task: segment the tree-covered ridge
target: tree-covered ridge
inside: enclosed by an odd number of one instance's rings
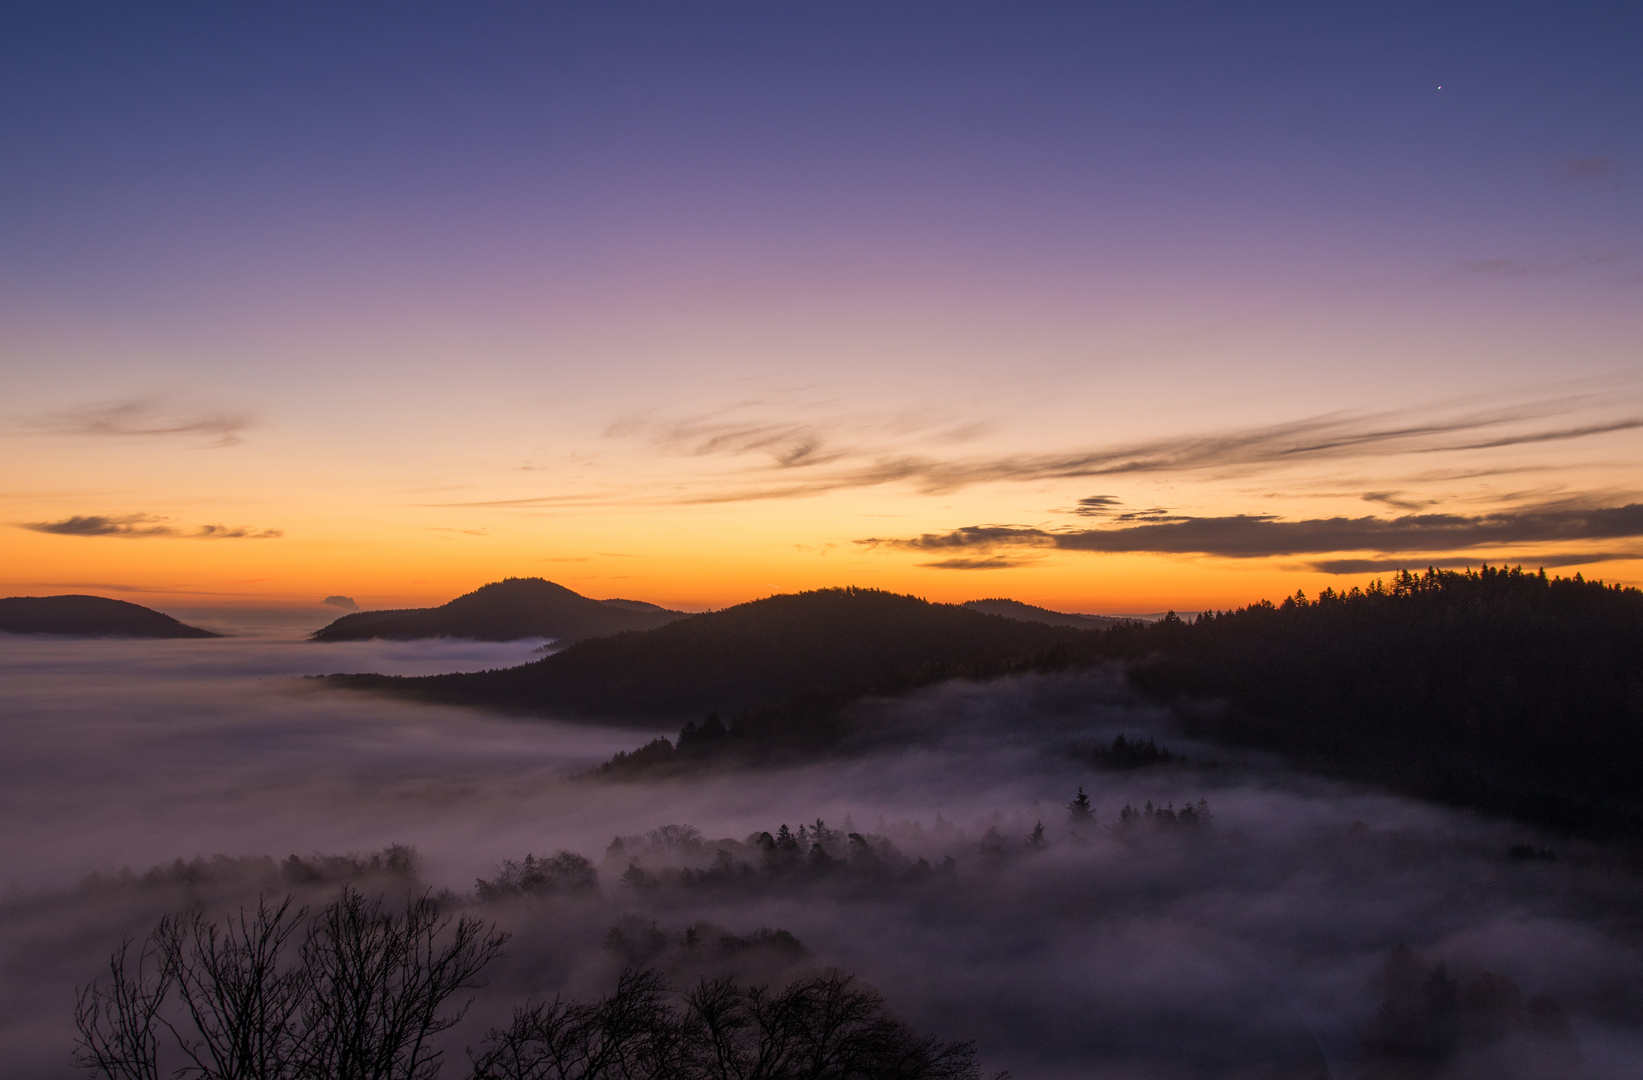
[[[1225,707],[1180,710],[1193,733],[1224,742],[1270,748],[1336,772],[1441,800],[1498,811],[1551,825],[1600,832],[1637,832],[1643,822],[1643,591],[1508,568],[1406,573],[1361,589],[1256,604],[1239,610],[1113,631],[1096,650],[1130,657],[1133,684],[1163,698],[1222,701]]]
[[[437,637],[452,637],[486,641],[503,641],[543,636],[564,642],[663,625],[685,615],[638,601],[589,599],[561,585],[538,578],[509,578],[486,585],[436,608],[355,612],[341,617],[311,635],[314,641],[361,640],[375,638],[403,640]]]
[[[1029,658],[1056,642],[1076,639],[1080,631],[1015,620],[874,589],[838,588],[774,596],[719,611],[688,617],[658,628],[583,641],[534,663],[504,670],[414,678],[332,676],[335,685],[385,691],[432,700],[538,713],[613,718],[697,718],[711,711],[747,711],[807,695],[840,702],[883,688],[896,690],[1009,657]]]
[[[1188,732],[1203,739],[1282,752],[1299,765],[1417,795],[1595,835],[1643,834],[1643,591],[1504,567],[1473,571],[1405,572],[1363,587],[1203,614],[1190,622],[1171,616],[1152,624],[1129,622],[1100,632],[1073,632],[1032,655],[999,652],[909,668],[873,687],[877,693],[902,693],[948,678],[976,679],[1067,670],[1123,661],[1133,686],[1174,705]],[[658,739],[607,764],[601,775],[617,777],[715,764],[777,761],[841,745],[858,734],[849,707],[859,690],[813,691],[685,727],[676,741]],[[1127,744],[1121,754],[1090,755],[1097,768],[1162,762],[1165,758]]]
[[[1078,614],[1059,612],[1007,598],[987,598],[964,602],[963,607],[989,614],[995,614],[1023,621],[1036,622],[1085,630],[1107,628],[1126,621],[1123,617]]]
[[[165,614],[134,603],[96,596],[72,594],[46,597],[0,597],[0,631],[23,634],[46,634],[91,637],[177,638],[215,638],[219,634],[185,624]]]

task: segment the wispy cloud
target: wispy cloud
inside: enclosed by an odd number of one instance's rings
[[[1048,530],[1031,526],[979,525],[905,539],[868,538],[856,542],[862,546],[995,557],[1027,548],[1112,553],[1198,554],[1236,559],[1367,551],[1385,555],[1426,553],[1529,544],[1604,541],[1643,537],[1643,503],[1608,507],[1552,506],[1478,515],[1414,514],[1397,517],[1339,517],[1286,521],[1267,515],[1181,517],[1162,522],[1095,529]]]
[[[428,504],[446,508],[542,509],[603,506],[697,505],[807,498],[839,491],[902,484],[922,494],[945,494],[981,484],[1048,482],[1116,477],[1190,475],[1211,479],[1247,477],[1337,461],[1382,464],[1396,457],[1414,458],[1580,441],[1643,428],[1643,409],[1628,413],[1632,395],[1609,392],[1484,407],[1454,403],[1400,411],[1329,413],[1286,422],[1044,453],[961,456],[932,453],[934,447],[963,444],[982,433],[980,425],[863,418],[788,422],[750,419],[741,411],[670,421],[648,415],[619,421],[606,431],[610,437],[642,440],[667,455],[688,458],[758,458],[751,463],[673,478],[638,491],[614,486],[581,494],[553,493]],[[1096,495],[1065,511],[1079,516],[1102,517],[1118,512],[1114,496]],[[1498,475],[1499,467],[1478,465],[1439,471],[1450,477]],[[1168,509],[1127,511],[1133,520],[1167,520]],[[1508,472],[1520,472],[1535,468],[1517,461]],[[1385,479],[1364,481],[1374,489],[1386,483]]]
[[[1613,177],[1618,171],[1618,162],[1611,156],[1593,156],[1589,157],[1568,159],[1564,163],[1565,173],[1570,179],[1583,180]]]
[[[1556,257],[1524,260],[1498,257],[1480,260],[1465,260],[1457,265],[1456,274],[1503,278],[1536,277],[1551,276],[1579,269],[1615,265],[1625,258],[1624,252],[1610,251],[1606,252],[1585,252]]]
[[[1073,515],[1091,517],[1104,517],[1116,512],[1117,508],[1123,504],[1117,496],[1099,495],[1086,497],[1079,499],[1076,505],[1064,511]]]
[[[1364,501],[1381,504],[1396,509],[1414,512],[1421,510],[1432,504],[1431,500],[1423,500],[1417,501],[1407,498],[1402,492],[1394,491],[1372,491],[1364,493],[1361,497]]]
[[[910,439],[921,445],[953,445],[971,441],[987,432],[988,424],[913,411],[893,414],[835,414],[802,419],[772,418],[760,410],[780,407],[782,403],[751,402],[693,416],[670,418],[648,413],[626,416],[608,426],[606,437],[643,440],[664,453],[697,457],[716,456],[743,457],[755,454],[779,469],[812,468],[854,458],[885,453],[888,448]]]
[[[944,459],[927,454],[879,454],[875,460],[783,484],[752,485],[701,496],[698,501],[733,501],[787,497],[899,482],[910,483],[926,493],[941,493],[990,482],[1034,482],[1145,474],[1186,473],[1242,474],[1306,462],[1395,455],[1426,455],[1578,440],[1643,427],[1643,415],[1614,417],[1580,424],[1547,423],[1597,404],[1588,396],[1450,413],[1333,413],[1283,423],[1127,443],[1061,453]],[[775,454],[779,472],[818,462],[819,456],[791,432],[786,455]],[[736,452],[751,442],[695,442],[692,453]],[[1085,513],[1097,513],[1105,506],[1097,500],[1084,508]],[[827,461],[841,461],[850,455],[828,454]]]
[[[1564,178],[1574,183],[1609,190],[1616,190],[1620,188],[1621,164],[1616,158],[1609,156],[1590,156],[1579,158],[1566,159],[1561,165]]]
[[[75,409],[34,414],[19,418],[16,425],[22,430],[36,434],[153,439],[172,437],[203,439],[206,446],[215,448],[230,447],[242,442],[241,433],[252,424],[254,418],[247,412],[215,409],[200,410],[168,405],[156,398],[134,398],[120,401],[94,404]]]
[[[953,558],[918,564],[920,567],[953,570],[992,570],[1016,568],[1028,564],[1034,560],[1007,556],[982,556]]]
[[[731,420],[712,417],[699,417],[668,421],[645,417],[627,417],[609,426],[605,435],[615,438],[641,438],[667,453],[695,456],[761,454],[783,468],[815,466],[838,460],[850,452],[846,448],[828,444],[836,432],[836,425],[801,422]]]
[[[283,536],[283,530],[243,526],[231,527],[218,524],[195,525],[191,526],[176,524],[164,517],[140,513],[119,515],[77,515],[55,521],[18,523],[18,527],[38,532],[62,536],[191,539],[271,539]]]

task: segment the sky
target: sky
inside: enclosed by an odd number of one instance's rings
[[[313,608],[328,595],[376,608],[440,602],[505,576],[543,576],[585,593],[698,610],[804,588],[856,583],[952,601],[1003,595],[1077,612],[1195,610],[1359,584],[1398,569],[1508,562],[1643,584],[1643,9],[1627,4],[582,4],[124,5],[77,2],[0,10],[0,592],[92,592],[159,606]]]

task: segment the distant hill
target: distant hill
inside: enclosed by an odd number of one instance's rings
[[[45,597],[13,597],[0,599],[0,631],[15,633],[36,633],[96,637],[169,638],[213,638],[221,635],[185,624],[169,616],[134,603],[88,595],[61,595]]]
[[[540,578],[510,578],[484,587],[436,608],[356,612],[344,616],[311,635],[311,640],[327,642],[380,638],[398,640],[453,636],[484,641],[505,641],[531,637],[547,637],[563,643],[634,630],[649,630],[684,617],[682,613],[634,600],[595,600]]]
[[[977,611],[1017,620],[1078,629],[1105,629],[1130,620],[1121,617],[1074,614],[1058,612],[1011,599],[1001,598],[966,601],[962,606]]]
[[[927,680],[933,673],[1035,654],[1080,635],[1076,630],[1017,620],[876,590],[844,588],[775,596],[719,611],[679,619],[657,629],[586,640],[536,662],[505,670],[423,677],[329,676],[334,685],[402,694],[428,700],[548,714],[623,719],[695,719],[710,711],[735,712],[805,694],[849,695],[893,685],[897,688]]]

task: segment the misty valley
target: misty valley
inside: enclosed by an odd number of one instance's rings
[[[1065,616],[1002,600],[943,606],[872,590],[821,590],[690,617],[634,601],[592,601],[548,583],[500,583],[441,608],[349,615],[307,639],[268,625],[213,625],[214,637],[77,636],[60,626],[0,637],[4,899],[0,908],[0,1058],[16,1076],[692,1077],[1348,1078],[1623,1077],[1643,1075],[1643,948],[1636,776],[1643,595],[1574,579],[1492,570],[1402,576],[1366,590],[1155,622]]]
[[[1643,3],[864,2],[145,3],[0,3],[0,1080],[1643,1080]]]

